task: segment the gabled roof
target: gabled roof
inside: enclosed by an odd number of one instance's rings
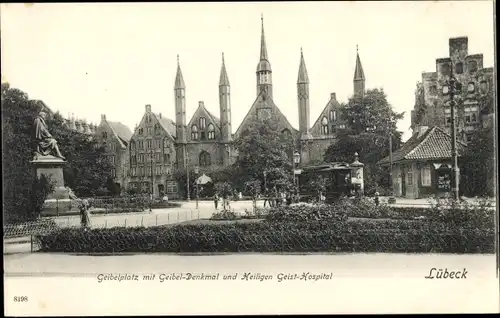
[[[250,116],[250,114],[255,112],[259,101],[264,99],[263,98],[265,94],[265,99],[264,103],[266,103],[270,108],[274,108],[276,111],[278,116],[283,118],[288,129],[293,133],[297,133],[299,131],[291,125],[286,117],[280,110],[269,95],[265,91],[261,91],[257,97],[254,101],[250,109],[245,116],[233,136],[237,138],[241,132],[242,127],[246,126]]]
[[[106,120],[106,121],[119,141],[120,141],[121,145],[126,148],[128,145],[133,134],[131,130],[126,126],[123,124],[119,122],[115,122]]]
[[[220,119],[212,114],[208,110],[205,106],[203,102],[201,105],[200,103],[197,109],[191,118],[191,119],[188,124],[188,126],[192,126],[194,121],[195,117],[204,115],[203,113],[207,114],[210,117],[209,120],[214,123],[218,131],[220,132]],[[200,112],[201,114],[201,115],[199,114]]]
[[[332,98],[330,98],[330,99],[326,105],[320,113],[317,119],[311,127],[311,131],[312,131],[317,127],[315,126],[320,125],[321,121],[321,119],[325,116],[329,117],[328,116],[327,110],[332,106],[336,109],[339,109],[341,105],[340,104],[336,99]]]
[[[451,136],[440,128],[434,125],[433,127],[429,128],[422,134],[415,135],[405,142],[404,145],[393,153],[393,163],[404,161],[417,161],[447,159],[451,159]],[[458,157],[465,152],[466,144],[458,140],[457,141],[457,147]],[[390,160],[389,155],[378,162],[379,165],[389,164]]]
[[[172,139],[176,138],[176,125],[174,121],[168,118],[164,117],[159,114],[155,113],[152,114],[156,117],[156,118],[158,122],[167,133],[171,135]]]

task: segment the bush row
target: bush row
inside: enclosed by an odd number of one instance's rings
[[[155,227],[96,229],[87,230],[77,229],[58,229],[50,234],[38,236],[41,251],[52,252],[105,253],[144,252],[192,253],[203,252],[379,252],[424,253],[434,252],[449,253],[494,253],[494,229],[465,229],[443,223],[401,220],[381,220],[376,222],[351,222],[331,223],[327,222],[285,223],[262,222],[246,223],[217,223],[165,226]]]

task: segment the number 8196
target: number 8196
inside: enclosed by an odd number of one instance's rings
[[[14,302],[27,302],[28,300],[28,296],[15,296],[14,298]]]

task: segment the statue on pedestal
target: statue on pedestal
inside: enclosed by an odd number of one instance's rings
[[[48,131],[47,126],[45,122],[46,114],[45,112],[40,112],[34,121],[34,138],[36,142],[35,155],[35,159],[41,156],[47,156],[53,154],[54,156],[64,160],[65,159],[62,155],[57,145],[57,142]]]

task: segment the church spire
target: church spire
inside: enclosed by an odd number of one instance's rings
[[[179,59],[179,55],[177,55],[177,72],[176,76],[174,89],[185,89],[185,84],[183,78],[182,72],[180,66]]]
[[[265,39],[264,26],[263,19],[263,15],[261,15],[261,45],[260,60],[268,60],[267,49]]]
[[[365,80],[365,78],[363,68],[360,59],[358,49],[358,45],[356,45],[356,49],[357,53],[355,70],[354,79],[355,80]]]
[[[261,14],[261,41],[260,56],[260,60],[257,68],[257,72],[266,71],[271,71],[271,67],[270,63],[268,59],[267,48],[265,39],[264,26],[263,21],[263,17]]]
[[[225,85],[230,86],[229,81],[225,65],[224,57],[224,53],[222,53],[222,64],[221,68],[220,77],[219,86],[223,86]]]
[[[356,57],[356,61],[354,77],[353,81],[354,91],[354,96],[357,97],[361,97],[364,95],[365,89],[365,78],[363,68],[360,59],[358,50],[358,46],[356,44],[356,50],[357,52]]]
[[[308,75],[307,71],[303,54],[302,47],[301,50],[301,54],[299,70],[297,82],[297,84],[305,83],[309,83]]]

